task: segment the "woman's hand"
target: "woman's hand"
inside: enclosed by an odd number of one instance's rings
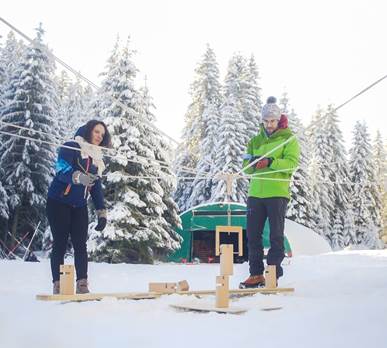
[[[99,177],[90,173],[85,174],[80,171],[75,171],[72,176],[72,180],[74,184],[81,184],[84,186],[88,187],[92,187],[97,179]]]

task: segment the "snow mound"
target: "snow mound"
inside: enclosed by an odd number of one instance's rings
[[[315,255],[325,253],[333,251],[332,250],[328,242],[315,232],[309,228],[288,219],[285,219],[285,234],[291,246],[292,252],[294,256],[303,255]]]

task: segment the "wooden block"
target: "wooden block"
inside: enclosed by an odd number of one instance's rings
[[[197,304],[191,303],[193,304],[171,304],[170,306],[173,308],[180,310],[188,311],[205,312],[215,312],[225,314],[241,314],[245,313],[249,309],[237,307],[220,308],[211,306],[212,305],[204,304]]]
[[[242,226],[216,226],[215,237],[215,252],[216,256],[220,256],[220,233],[238,233],[238,254],[239,256],[243,256],[243,231]]]
[[[173,293],[177,291],[177,283],[167,282],[152,282],[154,283],[149,283],[149,292],[156,292],[160,293],[167,294]]]
[[[187,281],[185,280],[181,281],[180,280],[177,284],[177,291],[189,291],[189,285]]]
[[[276,268],[276,266],[274,265],[269,265],[266,267],[265,274],[265,288],[269,288],[269,289],[273,288],[277,288]]]
[[[228,308],[229,306],[229,276],[225,275],[221,276],[217,276],[216,279],[216,307],[219,308]]]
[[[220,275],[225,276],[229,276],[233,275],[233,245],[231,244],[222,244],[220,247],[220,253],[221,251],[220,258]]]
[[[60,265],[60,294],[63,295],[74,295],[75,291],[74,284],[74,266],[72,265]]]

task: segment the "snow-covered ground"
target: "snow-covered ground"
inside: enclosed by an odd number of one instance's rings
[[[0,347],[56,348],[91,347],[219,347],[330,347],[387,347],[387,250],[377,251],[347,251],[309,256],[299,256],[284,262],[285,275],[279,285],[296,287],[296,293],[289,295],[257,295],[233,301],[231,305],[250,308],[248,312],[242,315],[207,314],[176,311],[168,306],[172,304],[197,301],[214,303],[214,297],[199,299],[176,295],[164,296],[155,300],[130,301],[107,298],[99,302],[72,303],[64,304],[36,301],[35,294],[51,292],[49,261],[45,260],[40,263],[25,263],[17,261],[0,261]],[[211,264],[191,265],[169,264],[147,265],[114,265],[90,263],[89,274],[91,289],[95,292],[147,291],[147,282],[188,280],[192,289],[214,289],[215,277],[219,272],[219,265]],[[231,283],[234,288],[247,275],[248,267],[246,263],[235,267]],[[262,306],[284,306],[281,310],[267,312],[261,310]]]

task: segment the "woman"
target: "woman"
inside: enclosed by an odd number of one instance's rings
[[[98,223],[95,229],[100,232],[105,228],[107,220],[101,181],[102,173],[105,167],[103,162],[101,148],[94,146],[109,147],[111,138],[106,126],[102,121],[91,120],[77,131],[74,141],[65,142],[64,146],[81,149],[80,151],[64,147],[60,148],[56,165],[56,174],[49,188],[46,210],[53,238],[53,248],[51,256],[51,266],[53,281],[53,294],[59,294],[60,265],[64,263],[64,257],[69,236],[70,236],[74,250],[74,260],[77,278],[76,287],[76,293],[88,293],[87,271],[88,265],[86,244],[88,236],[88,215],[87,200],[90,193],[97,213]]]

